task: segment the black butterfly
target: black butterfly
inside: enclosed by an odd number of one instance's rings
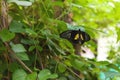
[[[64,38],[75,44],[79,44],[77,43],[82,44],[85,42],[86,42],[90,40],[90,36],[85,32],[84,32],[79,29],[80,30],[68,30],[61,33],[60,36],[62,38]]]

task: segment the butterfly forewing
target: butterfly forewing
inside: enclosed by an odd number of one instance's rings
[[[79,34],[78,33],[74,36],[74,40],[78,40],[79,38]]]
[[[61,38],[70,39],[71,35],[71,32],[73,31],[69,30],[67,31],[65,31],[60,34],[60,36]]]

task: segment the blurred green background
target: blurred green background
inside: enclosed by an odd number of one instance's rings
[[[0,15],[1,20],[0,23],[0,80],[120,80],[120,68],[119,70],[120,62],[120,35],[119,37],[120,31],[120,0],[1,0],[0,3],[1,12]],[[71,43],[67,40],[60,38],[59,34],[67,30],[77,30],[79,29],[83,30],[91,36],[91,40],[87,42],[81,46],[81,54],[82,56],[74,54],[75,49]]]

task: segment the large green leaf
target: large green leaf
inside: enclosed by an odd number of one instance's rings
[[[23,27],[23,24],[17,21],[12,21],[10,25],[9,30],[12,32],[18,33],[22,33],[26,31],[25,30]]]
[[[28,45],[33,45],[36,44],[34,43],[39,44],[39,41],[31,39],[21,39],[21,43]]]
[[[12,40],[15,36],[15,34],[10,32],[10,31],[6,29],[2,29],[0,32],[0,37],[2,40],[4,42]]]
[[[13,0],[7,0],[10,2],[14,2],[18,5],[25,6],[31,6],[32,4],[32,2],[26,1]]]
[[[77,59],[71,59],[71,63],[74,68],[80,71],[84,70],[85,66],[84,68],[85,63],[84,62]]]
[[[38,79],[41,80],[53,79],[58,77],[58,75],[54,73],[55,74],[51,74],[51,72],[47,69],[43,69],[45,70],[40,71],[38,75]]]
[[[14,52],[18,53],[22,52],[26,52],[26,50],[22,44],[15,44],[11,43],[12,48]]]
[[[100,61],[95,64],[99,66],[104,66],[110,64],[108,61]]]
[[[28,35],[32,37],[37,37],[38,36],[36,32],[33,30],[28,28],[25,30]]]
[[[19,69],[15,71],[12,76],[12,80],[26,80],[26,76],[27,76],[26,72],[22,69]]]
[[[81,29],[82,31],[86,31],[85,30],[84,26],[76,26],[69,24],[67,24],[68,29],[73,30],[77,30]]]
[[[35,72],[32,73],[27,75],[26,80],[37,80],[37,73]]]
[[[60,63],[58,65],[58,69],[61,73],[65,72],[66,68],[64,64]]]
[[[76,59],[73,64],[74,64],[74,67],[78,68],[76,69],[81,69],[85,64],[85,63],[81,61]]]
[[[16,53],[17,56],[22,60],[29,60],[29,58],[27,54],[23,52],[19,53]]]

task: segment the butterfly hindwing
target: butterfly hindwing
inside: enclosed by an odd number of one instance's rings
[[[83,32],[82,33],[82,34],[84,41],[89,41],[90,39],[90,37],[87,33]]]

